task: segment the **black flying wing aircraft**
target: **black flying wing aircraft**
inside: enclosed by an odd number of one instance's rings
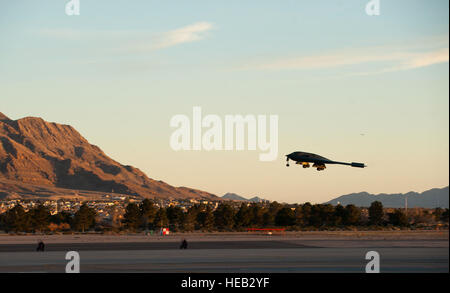
[[[349,163],[333,161],[324,157],[315,154],[304,152],[294,152],[286,156],[287,158],[287,162],[286,166],[289,167],[289,160],[292,160],[296,162],[296,164],[301,164],[305,168],[309,168],[311,162],[315,168],[319,171],[326,169],[326,164],[336,164],[345,165],[353,167],[362,168],[366,167],[366,165],[362,163],[354,163],[356,162]]]

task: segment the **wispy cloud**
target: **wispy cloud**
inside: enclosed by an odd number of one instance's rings
[[[117,30],[113,31],[103,30],[91,30],[61,29],[43,29],[38,31],[39,34],[47,37],[72,41],[78,41],[101,42],[109,46],[112,43],[119,43],[119,46],[114,46],[116,49],[124,51],[142,51],[157,50],[171,47],[186,43],[196,42],[204,39],[208,36],[208,32],[214,28],[213,24],[208,22],[198,22],[173,30],[164,32],[154,33],[146,31],[133,31]]]
[[[367,49],[361,51],[355,50],[349,50],[323,54],[292,58],[281,59],[270,62],[245,66],[248,68],[252,68],[266,70],[293,70],[291,69],[300,70],[308,70],[330,68],[374,62],[395,60],[405,57],[398,53],[385,54],[372,52],[374,53],[370,54]]]
[[[203,39],[207,36],[207,32],[213,28],[213,24],[206,22],[199,22],[194,24],[190,25],[171,31],[163,33],[156,37],[150,44],[151,47],[155,49],[160,49],[174,46],[180,44],[193,42],[198,41]]]
[[[256,62],[250,63],[240,67],[240,69],[249,70],[266,70],[270,71],[293,70],[314,70],[338,68],[355,65],[367,66],[381,65],[384,68],[365,72],[354,72],[350,75],[365,75],[413,69],[424,67],[449,61],[449,55],[448,36],[430,39],[434,41],[423,44],[410,44],[407,46],[384,46],[346,49],[323,53],[303,56],[277,59],[270,61]],[[359,66],[357,70],[361,70]]]
[[[449,62],[449,48],[444,48],[428,52],[422,53],[408,54],[410,55],[405,54],[403,60],[397,60],[398,64],[392,67],[385,68],[381,70],[375,71],[363,72],[359,72],[352,75],[360,75],[358,76],[367,75],[379,74],[383,73],[401,71],[415,69],[429,66],[437,64]]]
[[[212,23],[206,22],[199,22],[170,31],[154,34],[147,37],[141,37],[127,43],[128,44],[117,49],[124,51],[145,52],[163,49],[187,43],[191,43],[205,39],[210,34],[208,34],[214,27]]]
[[[436,64],[448,62],[449,60],[449,49],[448,47],[439,50],[427,53],[417,54],[413,57],[406,60],[404,67],[404,69],[410,69],[424,67]]]

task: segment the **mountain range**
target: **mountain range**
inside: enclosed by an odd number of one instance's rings
[[[51,192],[58,188],[67,189],[64,193],[72,193],[67,190],[81,190],[105,193],[114,193],[135,196],[145,198],[168,198],[185,199],[189,198],[219,200],[220,198],[210,193],[203,191],[186,187],[174,187],[162,181],[158,181],[150,178],[140,170],[132,166],[123,165],[107,156],[99,147],[91,144],[78,132],[72,126],[48,122],[40,118],[30,117],[16,120],[12,120],[0,112],[0,193],[5,196],[9,193],[20,194],[27,191],[30,195],[41,192],[41,196]]]
[[[413,192],[402,194],[382,194],[374,195],[366,192],[356,193],[341,196],[325,203],[336,205],[340,203],[343,206],[351,204],[361,207],[369,207],[373,201],[380,201],[385,207],[400,208],[405,207],[406,199],[407,197],[407,206],[413,208],[413,207],[434,208],[438,207],[445,208],[449,208],[449,186],[442,188],[434,188],[421,193]]]
[[[222,196],[222,199],[232,200],[250,202],[260,202],[267,201],[258,197],[255,197],[248,199],[234,193],[226,193],[226,194]]]

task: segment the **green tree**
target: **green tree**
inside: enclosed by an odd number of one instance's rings
[[[250,208],[251,219],[250,222],[250,226],[255,227],[261,227],[263,226],[264,220],[263,216],[264,214],[264,210],[261,204],[257,203],[252,203],[249,208]]]
[[[353,225],[351,226],[360,225],[361,211],[359,208],[352,204],[350,204],[345,207],[346,212],[343,221],[344,225]]]
[[[376,202],[372,202],[371,206],[369,208],[369,224],[374,225],[381,225],[383,222],[384,212],[382,203],[378,201],[374,201]]]
[[[11,231],[18,232],[25,232],[30,230],[31,228],[31,222],[29,218],[29,216],[25,211],[23,207],[19,204],[10,209],[4,213],[3,219],[3,223],[4,229],[7,232]]]
[[[192,223],[189,223],[189,226],[193,224],[193,227],[190,227],[194,230],[196,230],[200,229],[199,216],[200,213],[206,209],[206,205],[202,204],[196,204],[192,206],[186,211],[186,216],[189,221],[192,221]]]
[[[72,217],[71,213],[64,211],[62,211],[58,213],[50,216],[50,222],[52,223],[59,224],[57,225],[64,223],[71,224],[72,222]]]
[[[295,216],[295,224],[300,227],[302,227],[306,226],[305,220],[302,208],[302,206],[301,205],[296,207],[294,212]]]
[[[449,222],[449,210],[447,207],[443,212],[441,216],[441,221],[445,222]]]
[[[435,209],[433,213],[434,218],[436,222],[442,221],[441,220],[443,212],[443,209],[438,207],[438,208]]]
[[[319,227],[324,225],[323,216],[322,205],[312,205],[311,208],[311,210],[309,218],[309,225],[316,227]]]
[[[301,213],[302,217],[301,219],[302,225],[306,226],[311,225],[311,221],[312,207],[311,203],[307,202],[302,205],[301,206]]]
[[[395,226],[403,227],[408,225],[408,220],[406,214],[400,209],[396,209],[393,213],[389,213],[388,215],[389,219],[389,223]]]
[[[42,231],[46,230],[50,222],[50,219],[51,215],[48,208],[42,204],[40,204],[36,207],[35,207],[28,212],[31,220],[32,228],[35,231]]]
[[[157,228],[163,228],[168,226],[169,222],[168,217],[167,219],[166,209],[162,207],[157,210],[154,221],[154,226]]]
[[[144,199],[141,203],[139,207],[141,216],[141,224],[143,229],[153,228],[153,224],[157,210],[157,208],[152,201],[148,199]]]
[[[185,219],[184,214],[181,208],[177,206],[171,206],[166,209],[166,211],[167,217],[169,221],[169,224],[170,230],[177,231],[179,230],[183,223],[184,219]]]
[[[291,208],[287,207],[282,207],[277,213],[275,217],[275,225],[278,226],[291,226],[295,224],[295,220],[296,220],[294,211]]]
[[[235,217],[235,225],[237,228],[248,227],[250,226],[252,218],[251,211],[247,204],[248,203],[242,203],[240,208],[236,214]]]
[[[142,221],[141,211],[138,205],[134,203],[130,203],[125,207],[125,212],[123,218],[123,224],[124,222],[126,228],[132,231],[136,231],[140,225],[141,225]]]
[[[343,225],[345,220],[347,217],[347,211],[342,205],[338,204],[334,209],[333,221],[332,225],[339,226]]]
[[[234,210],[230,205],[222,202],[214,212],[215,224],[218,229],[223,231],[224,230],[231,231],[234,225]]]
[[[333,205],[329,204],[320,204],[322,205],[318,205],[320,218],[321,220],[321,225],[327,226],[331,226],[335,225],[335,209]]]
[[[0,230],[4,231],[5,229],[5,213],[1,214],[0,215]]]
[[[181,230],[184,231],[191,231],[195,230],[196,223],[196,219],[198,214],[198,211],[195,209],[191,208],[187,210],[189,211],[183,213],[182,216],[180,227]]]
[[[96,223],[95,219],[96,215],[96,212],[94,208],[90,208],[85,202],[74,215],[73,221],[72,223],[73,227],[72,228],[78,231],[80,231],[84,232],[87,230],[94,228]]]
[[[264,226],[268,227],[276,225],[275,224],[275,217],[279,210],[283,208],[283,206],[277,202],[275,201],[273,202],[271,202],[269,206],[267,211],[264,213],[263,218],[263,222]]]
[[[203,230],[210,231],[214,230],[215,220],[214,215],[212,210],[210,206],[207,206],[201,211],[197,213],[196,221],[199,228]]]

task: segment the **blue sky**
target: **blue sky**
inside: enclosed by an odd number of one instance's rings
[[[81,0],[81,16],[67,16],[64,11],[65,1],[31,1],[1,1],[0,8],[0,111],[15,119],[27,116],[38,116],[50,121],[73,125],[89,140],[119,162],[136,166],[153,178],[163,180],[171,184],[195,187],[220,195],[230,192],[288,202],[321,202],[345,193],[364,191],[375,193],[419,191],[448,185],[448,101],[449,97],[448,70],[448,1],[402,0],[381,0],[381,16],[365,15],[366,0],[316,1],[105,1]],[[191,115],[193,106],[201,106],[206,114],[279,114],[279,160],[271,163],[258,161],[258,152],[175,152],[169,148],[169,119],[176,114]],[[336,160],[365,162],[370,167],[363,170],[333,166],[323,172],[284,167],[284,154],[295,150],[312,151]]]

